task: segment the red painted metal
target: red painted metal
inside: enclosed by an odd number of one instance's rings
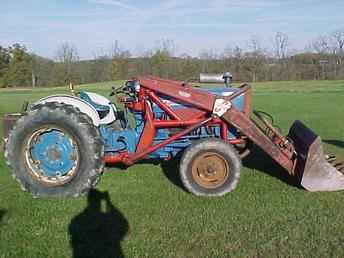
[[[228,138],[228,126],[227,124],[223,122],[222,124],[221,122],[220,129],[220,133],[221,137],[223,140],[227,140]]]
[[[164,80],[158,79],[152,79],[145,77],[139,77],[139,82],[142,87],[149,89],[153,91],[170,97],[178,100],[179,101],[207,111],[212,111],[216,97],[216,96],[210,93],[192,87],[188,87],[184,86]]]
[[[144,111],[144,102],[129,102],[124,104],[126,105],[126,106],[131,109],[135,111]]]
[[[116,156],[106,156],[105,161],[109,163],[116,163],[121,162],[129,165],[155,151],[160,148],[202,126],[207,126],[216,125],[220,126],[221,138],[234,145],[245,143],[247,139],[236,139],[228,140],[228,127],[233,126],[240,130],[243,134],[249,138],[276,160],[280,165],[289,171],[292,171],[294,166],[293,154],[290,150],[274,144],[249,118],[250,108],[250,97],[251,91],[249,85],[243,85],[239,91],[226,98],[230,100],[240,95],[245,94],[244,105],[244,110],[242,112],[233,107],[225,113],[221,119],[211,115],[214,103],[216,98],[213,94],[187,86],[183,86],[182,82],[178,82],[160,79],[155,77],[144,77],[139,79],[141,88],[138,94],[138,100],[134,103],[126,103],[128,107],[145,113],[145,126],[135,153],[122,153]],[[165,140],[152,146],[157,128],[181,128],[186,126],[187,128]],[[189,105],[184,109],[174,110],[166,103],[161,100],[157,94],[161,94],[169,97],[178,102]],[[162,119],[158,120],[154,118],[151,103],[155,103],[168,115],[169,119]],[[182,115],[187,112],[187,115]]]
[[[242,144],[246,143],[246,140],[242,139],[234,139],[230,140],[225,140],[228,142],[233,145]]]
[[[179,110],[177,114],[171,107],[162,101],[154,92],[160,92],[156,88],[156,83],[159,82],[159,87],[168,87],[168,90],[165,89],[162,93],[163,95],[173,97],[178,94],[177,100],[188,104],[196,100],[189,101],[192,95],[188,96],[189,93],[185,92],[186,88],[181,85],[181,83],[152,77],[147,77],[139,80],[141,87],[138,96],[138,101],[131,103],[126,103],[127,107],[134,109],[136,111],[144,112],[145,116],[145,125],[134,155],[139,155],[141,153],[146,153],[146,155],[156,150],[152,148],[153,141],[155,136],[155,133],[158,128],[177,128],[191,126],[191,128],[203,123],[204,120],[209,118],[209,115],[205,116],[208,113],[197,109],[191,109],[187,108]],[[155,103],[157,105],[168,115],[170,119],[156,120],[152,111],[151,102]],[[128,164],[132,162],[133,156],[132,154],[127,155],[123,154],[120,158],[107,158],[108,162],[121,160],[123,162]],[[202,103],[197,106],[207,106],[207,110],[211,110],[213,104],[206,104]],[[210,95],[202,92],[200,96],[198,89],[195,94],[199,97]],[[214,119],[213,123],[222,123],[220,119],[216,118],[210,118],[209,121]],[[181,97],[189,100],[186,101],[181,101],[179,95],[185,94]],[[162,146],[169,143],[164,141],[157,146]],[[188,117],[185,120],[185,115],[181,119],[182,113],[186,113]],[[185,132],[183,131],[175,135],[178,137],[179,134]],[[175,139],[173,136],[167,140]],[[172,92],[175,94],[170,94]]]
[[[296,162],[296,158],[292,148],[287,148],[284,144],[277,141],[276,139],[270,138],[260,129],[256,125],[250,118],[250,110],[251,88],[249,85],[245,84],[236,92],[230,96],[223,98],[229,101],[240,95],[245,94],[243,112],[232,106],[221,118],[215,117],[212,114],[214,104],[217,97],[211,93],[194,88],[190,85],[182,82],[166,80],[151,76],[147,77],[139,77],[138,81],[141,87],[139,92],[137,101],[130,103],[125,103],[127,107],[131,108],[136,111],[144,112],[145,116],[145,124],[144,129],[135,153],[121,153],[115,156],[106,156],[105,161],[109,163],[116,163],[121,162],[129,165],[155,151],[160,148],[202,126],[210,126],[215,125],[220,126],[220,132],[221,138],[234,145],[244,143],[247,141],[246,137],[259,146],[277,162],[291,174],[293,174]],[[157,144],[152,145],[157,128],[181,128],[188,127],[169,138]],[[179,103],[186,104],[187,108],[183,109],[173,110],[170,106],[159,98],[160,94],[168,97]],[[152,102],[158,105],[167,115],[166,119],[155,119],[151,107]],[[234,127],[242,133],[246,138],[228,140],[228,127]]]
[[[202,118],[208,116],[209,116],[207,111],[203,111],[195,108],[189,107],[185,108],[183,108],[174,110],[175,113],[183,120],[188,120],[198,118]]]
[[[104,157],[104,161],[109,164],[122,163],[126,164],[127,165],[131,165],[141,158],[143,158],[149,154],[166,145],[174,141],[191,132],[200,127],[205,125],[213,119],[210,117],[205,119],[198,123],[191,126],[163,141],[159,143],[149,147],[143,150],[132,153],[124,152],[117,155],[108,155]]]
[[[162,147],[176,140],[185,135],[206,124],[213,119],[210,117],[203,120],[203,121],[197,124],[195,124],[191,126],[163,141],[140,152],[136,152],[135,154],[131,155],[130,154],[130,159],[135,162],[136,161],[144,157]]]
[[[127,152],[123,152],[115,155],[105,155],[103,159],[106,164],[111,164],[122,163],[124,159],[125,161],[129,155],[129,153]],[[125,164],[130,165],[130,163],[125,163]]]
[[[251,103],[252,89],[250,89],[246,91],[244,98],[244,103],[243,110],[244,114],[248,116],[250,115],[251,107]]]
[[[166,120],[155,120],[153,121],[153,125],[157,128],[170,128],[183,127],[193,125],[201,122],[205,119],[194,119],[185,121],[176,120],[178,121]]]
[[[183,81],[174,80],[164,79],[156,76],[148,75],[150,76],[145,76],[145,78],[148,78],[154,80],[163,81],[169,83],[175,84],[179,86],[188,87],[193,87],[193,85],[187,82]]]
[[[139,159],[144,157],[171,142],[204,125],[211,126],[220,126],[221,138],[232,144],[241,144],[246,142],[242,139],[236,139],[228,140],[228,126],[222,119],[211,116],[214,103],[216,98],[213,94],[193,88],[189,85],[185,85],[181,82],[161,79],[157,77],[149,76],[150,77],[139,78],[140,88],[138,94],[137,101],[131,102],[125,102],[126,106],[136,111],[143,112],[145,117],[145,125],[135,153],[130,153],[124,152],[114,156],[106,156],[104,159],[106,163],[117,163],[121,162],[125,164],[130,165]],[[182,128],[187,126],[184,130],[157,144],[152,146],[157,128]],[[155,93],[159,93],[165,96],[171,97],[175,101],[189,105],[185,108],[174,110]],[[169,119],[155,119],[151,104],[154,103],[166,113]]]
[[[145,105],[145,125],[143,131],[136,149],[137,152],[139,152],[146,149],[152,145],[156,130],[153,123],[153,112],[149,103],[146,100]]]
[[[170,138],[160,143],[150,147],[146,150],[139,153],[130,154],[127,152],[123,152],[117,155],[106,155],[104,158],[104,162],[108,164],[110,164],[123,163],[127,165],[131,165],[133,164],[139,159],[151,153],[169,143],[181,137],[202,126],[206,124],[207,123],[211,123],[211,118],[207,118],[209,119],[204,120],[199,123],[192,126],[186,129],[181,132],[174,135]],[[233,145],[240,144],[247,142],[243,139],[231,139],[233,140],[228,140],[229,143]]]
[[[168,105],[164,104],[156,94],[150,91],[148,91],[147,94],[151,99],[155,103],[164,111],[165,111],[168,116],[172,119],[178,120],[180,121],[181,119]]]

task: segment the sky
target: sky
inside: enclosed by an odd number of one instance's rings
[[[320,35],[339,29],[344,29],[344,0],[338,0],[235,0],[167,0],[161,1],[151,0],[21,0],[1,0],[0,9],[0,45],[5,46],[17,42],[25,45],[29,51],[50,58],[55,58],[58,47],[66,41],[77,47],[80,58],[85,59],[108,53],[117,39],[121,47],[129,50],[134,55],[139,55],[157,46],[159,41],[168,39],[174,42],[176,51],[175,55],[185,54],[196,56],[205,50],[223,51],[224,48],[238,45],[245,48],[249,39],[253,37],[258,38],[265,47],[271,47],[271,41],[276,32],[282,32],[287,34],[290,42],[290,48],[302,50],[313,39]]]

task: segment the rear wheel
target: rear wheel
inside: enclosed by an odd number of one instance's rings
[[[191,145],[185,152],[182,157],[180,165],[180,172],[181,180],[186,189],[192,193],[199,196],[221,196],[235,189],[240,177],[241,160],[235,149],[230,145],[218,139],[205,139],[197,142]]]
[[[8,164],[12,167],[13,175],[24,189],[30,192],[35,196],[57,197],[70,196],[78,196],[86,192],[97,183],[104,166],[102,159],[104,150],[98,129],[94,126],[88,116],[82,113],[73,106],[57,103],[47,103],[36,107],[18,120],[14,128],[10,133],[6,146],[5,154]]]

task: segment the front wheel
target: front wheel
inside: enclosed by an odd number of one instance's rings
[[[72,106],[59,103],[47,103],[35,107],[18,120],[14,128],[10,133],[6,146],[5,156],[9,165],[12,169],[13,175],[21,185],[22,189],[31,192],[34,196],[51,197],[55,197],[78,196],[85,193],[96,184],[103,169],[104,164],[102,160],[104,149],[98,130],[92,123],[88,116],[80,112],[79,110]]]
[[[188,147],[181,158],[180,167],[180,176],[184,186],[190,192],[199,196],[221,196],[234,190],[240,178],[241,160],[235,149],[229,144],[217,139],[205,139],[197,142]]]

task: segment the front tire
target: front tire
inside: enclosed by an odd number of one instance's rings
[[[240,178],[241,160],[235,149],[229,144],[217,139],[204,139],[196,142],[187,148],[182,157],[180,164],[180,174],[181,180],[185,188],[190,192],[198,196],[221,196],[234,190]]]
[[[22,189],[30,192],[36,197],[75,197],[87,193],[89,189],[95,186],[99,179],[104,167],[103,159],[104,151],[103,143],[98,130],[92,123],[89,117],[81,112],[73,106],[55,102],[37,105],[18,120],[15,126],[10,133],[6,145],[5,156],[8,164],[12,169],[13,176],[20,184]]]

